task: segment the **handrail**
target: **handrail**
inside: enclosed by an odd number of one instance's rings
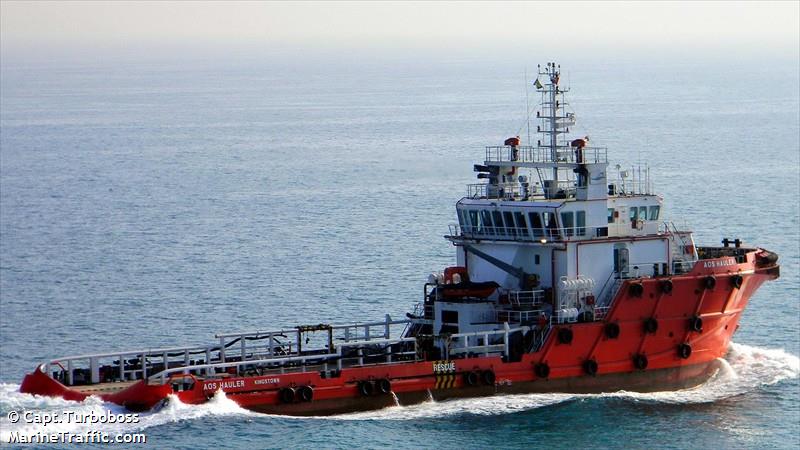
[[[485,162],[509,162],[550,164],[555,163],[577,164],[586,163],[607,163],[607,147],[585,147],[578,149],[567,146],[558,146],[555,157],[554,158],[550,147],[528,146],[486,146]]]
[[[591,226],[551,228],[538,228],[506,227],[473,226],[463,227],[458,224],[449,224],[449,236],[456,237],[477,237],[483,239],[524,241],[532,241],[545,243],[550,242],[562,242],[587,239],[593,239],[599,237],[607,237],[608,226]]]
[[[179,372],[184,373],[192,370],[199,371],[213,369],[222,369],[234,367],[238,368],[242,366],[275,365],[296,362],[305,362],[311,360],[323,360],[333,358],[340,360],[347,357],[343,356],[341,349],[351,347],[358,347],[366,345],[393,344],[405,342],[414,342],[416,347],[416,338],[400,338],[398,339],[388,339],[356,341],[340,344],[335,352],[324,354],[298,356],[279,358],[268,358],[252,360],[227,362],[195,365],[177,367],[166,369],[152,375],[147,378],[148,382],[159,380],[164,384],[169,375]]]
[[[246,336],[265,336],[271,334],[275,335],[279,334],[292,333],[297,332],[299,328],[292,328],[270,331],[266,331],[256,330],[252,331],[232,332],[214,335],[215,338],[235,337]],[[405,324],[411,321],[407,319],[394,320],[390,319],[382,321],[348,324],[329,325],[331,330],[342,330],[348,328],[362,328],[366,326],[372,327],[382,326],[388,324],[390,325]]]
[[[103,353],[75,355],[60,357],[49,360],[50,365],[69,360],[86,360],[92,358],[102,358],[109,357],[149,355],[160,356],[164,353],[173,353],[189,351],[203,351],[207,350],[215,351],[219,348],[220,344],[216,343],[202,346],[180,347],[174,347],[132,350],[116,351]],[[255,331],[214,334],[215,338],[260,336],[259,337],[271,335],[278,336],[282,334],[298,332],[297,328],[268,331]],[[396,325],[410,323],[409,319],[362,323],[358,323],[350,325],[336,325],[331,328],[335,330],[350,328],[362,328],[366,326],[372,327],[383,326],[387,324],[392,325]]]
[[[43,364],[45,371],[52,377],[63,377],[66,385],[73,385],[76,380],[80,384],[95,384],[109,379],[121,381],[128,379],[146,378],[151,371],[174,367],[183,367],[196,360],[205,364],[233,362],[247,363],[251,361],[273,360],[290,356],[317,355],[327,352],[334,343],[341,346],[341,342],[360,342],[364,339],[371,342],[379,342],[392,336],[402,336],[399,326],[411,324],[409,319],[394,320],[387,314],[384,321],[348,324],[302,326],[272,331],[254,331],[216,334],[218,342],[200,346],[170,347],[118,351],[60,357],[52,359]],[[302,345],[303,335],[315,332],[327,332],[328,336],[321,336],[310,345]],[[63,368],[54,376],[51,372],[51,365]]]
[[[523,291],[517,290],[513,290],[508,292],[509,303],[516,306],[527,305],[534,305],[541,304],[544,299],[544,290],[529,290]]]
[[[612,270],[600,291],[598,295],[598,297],[604,305],[605,304],[610,302],[605,302],[605,298],[603,294],[604,294],[609,281],[613,278],[615,273],[618,273]]]
[[[122,351],[103,353],[68,356],[56,358],[49,360],[49,364],[56,364],[64,361],[73,360],[87,360],[93,358],[118,357],[123,356],[134,356],[149,355],[160,356],[164,353],[170,353],[199,351],[209,349],[213,351],[220,345],[216,344],[211,344],[213,345],[190,347],[178,347],[166,348],[144,349],[133,351]]]
[[[502,350],[506,357],[509,355],[509,335],[520,331],[524,333],[530,330],[530,327],[522,326],[515,328],[510,328],[508,323],[506,322],[503,329],[499,330],[470,332],[466,333],[457,333],[449,336],[450,341],[457,339],[464,338],[464,345],[460,348],[454,349],[456,353],[461,353],[473,351],[476,352],[482,351],[488,354],[490,349],[495,349]],[[484,337],[486,345],[468,346],[468,337]],[[488,336],[503,335],[503,344],[488,344]],[[449,357],[450,350],[447,346],[445,357]]]

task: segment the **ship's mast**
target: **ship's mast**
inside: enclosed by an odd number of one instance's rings
[[[560,143],[559,136],[568,132],[569,121],[570,117],[561,113],[566,105],[564,94],[569,91],[559,88],[560,74],[560,65],[550,61],[543,70],[540,65],[536,82],[536,86],[542,94],[542,109],[541,114],[537,114],[541,122],[537,129],[544,139],[538,142],[538,147],[543,150],[549,149],[552,161],[558,161],[559,151],[563,148],[568,148],[566,144]],[[557,186],[559,178],[559,168],[553,167],[553,181]],[[540,78],[544,79],[545,83],[541,85]]]

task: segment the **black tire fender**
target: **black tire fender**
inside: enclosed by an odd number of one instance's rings
[[[633,358],[633,363],[635,368],[640,370],[644,370],[646,369],[648,365],[648,361],[647,357],[643,354],[636,354]]]
[[[689,326],[690,330],[696,332],[701,333],[703,330],[703,322],[702,318],[698,316],[695,316],[689,319]]]
[[[375,386],[373,382],[367,380],[363,380],[358,383],[358,389],[359,393],[363,396],[372,396],[375,392]]]
[[[479,373],[475,371],[471,371],[469,372],[465,372],[463,376],[464,381],[466,385],[471,386],[475,386],[478,384],[479,380]]]
[[[494,386],[495,384],[496,378],[495,373],[491,370],[484,370],[481,374],[481,381],[486,385]]]
[[[645,332],[649,334],[654,334],[658,329],[658,322],[655,318],[651,317],[644,321],[643,327]]]
[[[571,344],[572,341],[574,336],[573,331],[569,328],[560,328],[558,332],[558,339],[560,343],[565,344]]]
[[[384,378],[377,381],[377,383],[378,391],[383,394],[390,394],[392,391],[391,382],[387,379]]]
[[[305,402],[310,402],[313,398],[313,388],[309,386],[303,386],[299,388],[297,392],[299,400]]]
[[[294,388],[288,387],[284,387],[279,390],[278,393],[279,400],[283,403],[293,403],[295,398],[296,393]]]
[[[596,375],[599,367],[598,368],[598,364],[595,360],[591,359],[589,359],[583,362],[583,369],[587,374],[592,376]]]
[[[620,332],[620,328],[619,324],[615,322],[612,322],[605,325],[604,330],[606,337],[610,339],[618,339]]]

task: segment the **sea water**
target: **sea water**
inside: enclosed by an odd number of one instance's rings
[[[418,62],[389,60],[321,65],[250,60],[190,63],[3,64],[1,77],[0,132],[0,440],[6,441],[13,431],[32,431],[31,425],[8,422],[10,410],[122,412],[121,408],[92,398],[80,403],[18,394],[20,379],[42,361],[69,354],[209,342],[215,332],[403,316],[420,298],[426,274],[452,264],[455,250],[442,237],[455,219],[454,205],[474,178],[471,165],[482,161],[483,149],[518,133],[527,144],[524,67],[469,60]],[[727,236],[780,253],[782,278],[764,285],[752,299],[717,376],[696,389],[646,394],[619,391],[596,395],[534,394],[435,402],[325,418],[294,418],[248,413],[220,393],[204,406],[182,405],[176,398],[142,416],[139,424],[103,426],[109,433],[144,432],[157,448],[331,448],[358,447],[429,448],[624,447],[796,448],[800,444],[799,219],[798,74],[796,62],[767,66],[657,63],[583,64],[563,60],[571,105],[580,123],[571,131],[609,149],[610,171],[648,163],[657,189],[665,198],[665,218],[695,229],[698,245],[714,245]],[[89,430],[83,423],[59,431]],[[529,102],[539,102],[532,87]]]

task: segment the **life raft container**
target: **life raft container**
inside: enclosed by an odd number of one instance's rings
[[[467,281],[456,284],[447,284],[438,286],[437,288],[441,296],[448,299],[469,297],[480,298],[485,298],[490,296],[499,288],[499,284],[493,281],[487,282],[480,282],[476,283]]]
[[[469,281],[468,270],[466,267],[460,266],[452,266],[444,269],[443,276],[444,284],[450,284],[454,283],[453,276],[457,274],[463,282]]]

